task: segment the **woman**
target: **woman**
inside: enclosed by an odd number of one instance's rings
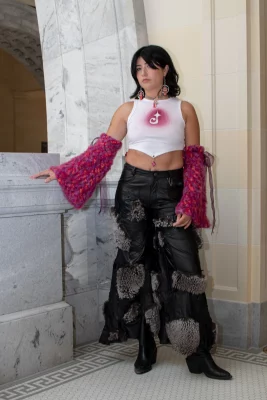
[[[48,175],[47,182],[57,178],[67,198],[76,208],[80,208],[92,194],[96,186],[109,170],[124,137],[128,135],[129,150],[126,156],[126,162],[116,192],[114,212],[119,234],[117,241],[118,251],[114,264],[109,299],[104,306],[105,326],[100,338],[101,343],[108,344],[134,338],[139,339],[139,351],[134,370],[138,374],[149,372],[156,361],[157,351],[154,336],[158,336],[161,343],[171,343],[174,349],[186,356],[186,362],[191,373],[203,373],[209,378],[229,380],[231,375],[217,366],[211,357],[210,350],[215,341],[214,325],[210,317],[205,294],[206,280],[202,273],[198,252],[198,238],[194,228],[203,228],[211,226],[206,216],[205,159],[204,149],[200,145],[199,125],[195,110],[190,103],[179,100],[178,74],[168,53],[161,46],[144,46],[136,52],[132,59],[131,72],[137,86],[133,95],[134,101],[126,102],[115,112],[107,133],[101,135],[97,142],[79,156],[60,166],[51,168],[34,176]]]

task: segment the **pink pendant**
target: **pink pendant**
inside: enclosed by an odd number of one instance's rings
[[[156,162],[154,160],[152,163],[153,168],[154,167],[156,166]]]

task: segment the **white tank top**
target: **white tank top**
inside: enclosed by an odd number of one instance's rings
[[[185,141],[185,124],[181,110],[181,100],[177,98],[169,98],[165,100],[159,100],[156,108],[153,108],[153,100],[144,99],[142,100],[134,100],[134,105],[127,122],[127,133],[129,149],[133,149],[147,154],[152,157],[156,157],[165,153],[177,150],[183,150]]]

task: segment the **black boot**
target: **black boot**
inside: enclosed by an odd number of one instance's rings
[[[229,380],[233,378],[230,373],[217,366],[212,357],[209,351],[200,350],[186,358],[187,365],[191,373],[198,374],[204,373],[208,378],[216,379],[221,380]]]
[[[148,372],[152,369],[152,364],[156,363],[157,352],[157,348],[152,334],[148,326],[145,321],[144,316],[141,323],[139,341],[139,349],[138,356],[135,362],[134,366],[136,374],[142,374]]]

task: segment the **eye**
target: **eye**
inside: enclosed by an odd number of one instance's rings
[[[136,69],[137,73],[139,71],[141,71],[141,67],[137,67]]]

